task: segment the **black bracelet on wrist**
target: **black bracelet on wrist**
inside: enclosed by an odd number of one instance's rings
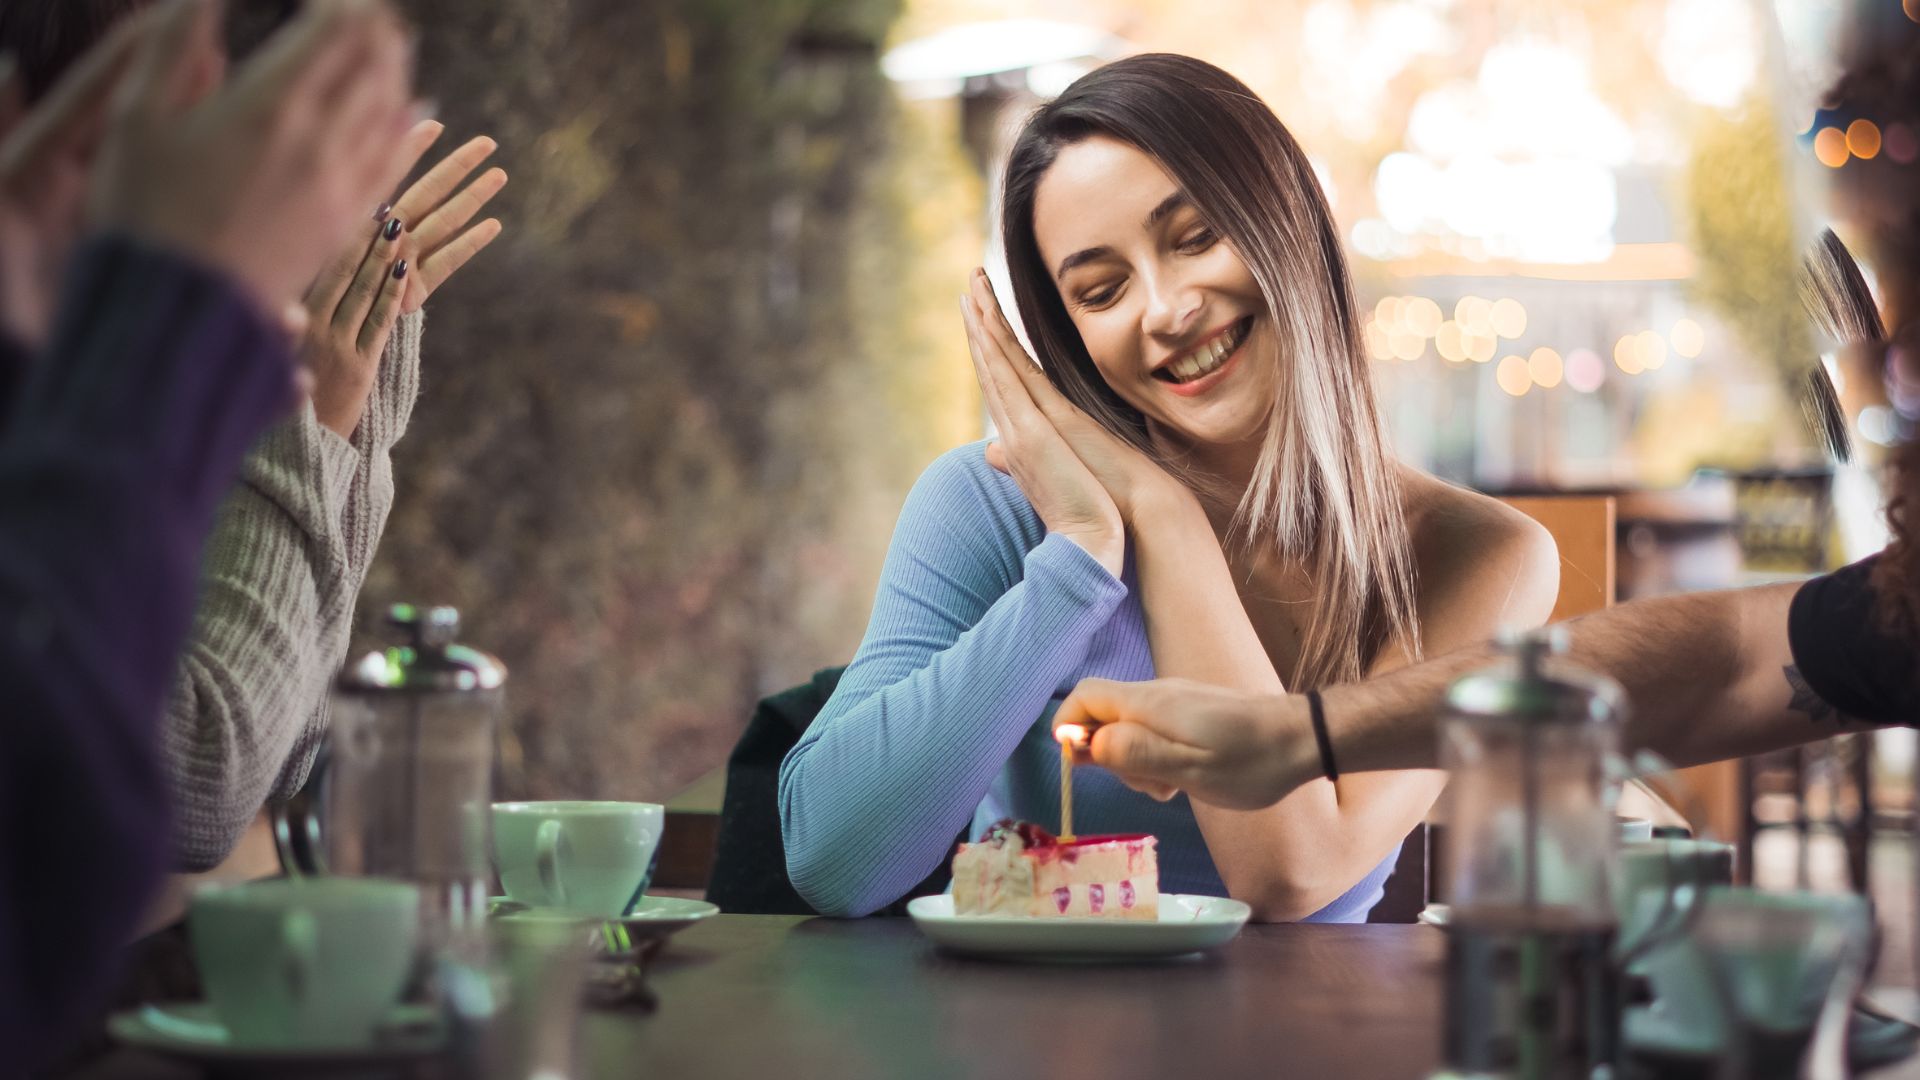
[[[1311,724],[1318,747],[1324,776],[1331,781],[1337,781],[1339,774],[1336,766],[1330,737],[1326,724],[1321,696],[1318,690],[1308,690],[1305,695],[1309,706]]]

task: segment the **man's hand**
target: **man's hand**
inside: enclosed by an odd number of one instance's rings
[[[1130,787],[1164,801],[1183,789],[1196,801],[1231,809],[1263,809],[1319,775],[1318,754],[1302,699],[1278,695],[1248,694],[1181,679],[1129,683],[1091,678],[1082,681],[1056,712],[1054,725],[1077,724],[1093,732],[1088,744],[1078,752],[1081,759],[1108,769]]]

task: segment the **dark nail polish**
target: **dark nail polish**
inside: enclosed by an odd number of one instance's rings
[[[406,259],[401,259],[396,263],[392,272],[392,277],[396,280],[403,279],[407,273],[408,265]]]
[[[391,218],[385,227],[383,234],[386,240],[391,241],[398,239],[403,230],[403,224],[399,218]]]
[[[373,220],[378,222],[387,220],[391,212],[392,207],[390,203],[382,203],[374,213]]]

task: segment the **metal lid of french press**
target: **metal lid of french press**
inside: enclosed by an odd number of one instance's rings
[[[1568,649],[1571,635],[1563,624],[1523,631],[1502,630],[1497,641],[1507,656],[1492,666],[1465,675],[1448,688],[1444,700],[1455,715],[1551,722],[1611,722],[1624,715],[1625,692],[1617,681],[1554,658]]]
[[[506,670],[499,660],[481,651],[455,643],[459,627],[458,610],[448,606],[423,607],[402,602],[388,608],[387,623],[406,632],[408,642],[372,652],[346,666],[336,683],[341,692],[368,694],[417,694],[495,691],[504,684]]]

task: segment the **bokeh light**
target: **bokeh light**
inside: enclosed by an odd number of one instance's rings
[[[1601,357],[1590,349],[1582,348],[1570,351],[1565,360],[1565,380],[1572,389],[1582,393],[1594,393],[1604,383],[1606,366]]]
[[[1398,296],[1385,296],[1378,301],[1374,309],[1374,318],[1389,333],[1398,329],[1401,317],[1402,301]]]
[[[1527,360],[1517,355],[1508,355],[1501,360],[1496,371],[1496,381],[1501,389],[1515,398],[1527,393],[1532,384]]]
[[[1491,305],[1489,316],[1493,331],[1502,338],[1517,339],[1524,334],[1527,324],[1527,316],[1524,308],[1519,302],[1509,298],[1502,298]]]
[[[1421,357],[1425,351],[1426,340],[1423,336],[1404,330],[1396,330],[1388,337],[1391,354],[1396,358],[1403,361],[1412,361]]]
[[[1845,134],[1837,127],[1830,126],[1821,129],[1816,135],[1814,141],[1814,152],[1816,157],[1822,164],[1832,168],[1838,168],[1847,163],[1849,152]]]
[[[1423,337],[1433,337],[1444,317],[1437,303],[1426,297],[1414,297],[1408,299],[1403,303],[1401,311],[1401,323],[1408,330]]]
[[[1665,339],[1655,331],[1649,330],[1638,334],[1639,344],[1639,358],[1644,369],[1650,371],[1660,369],[1667,359],[1668,345]]]
[[[1470,295],[1460,298],[1455,307],[1454,318],[1461,326],[1464,333],[1477,336],[1491,336],[1493,332],[1490,316],[1491,303],[1483,298],[1477,296]]]
[[[1460,363],[1466,361],[1467,355],[1464,338],[1460,325],[1455,320],[1446,320],[1439,325],[1434,335],[1435,349],[1443,359],[1453,363]]]
[[[1881,151],[1882,137],[1879,127],[1869,119],[1861,118],[1853,121],[1846,129],[1846,147],[1853,156],[1866,160],[1872,159]]]
[[[1916,138],[1915,131],[1905,123],[1895,123],[1889,125],[1885,132],[1883,148],[1890,159],[1901,164],[1912,164],[1920,155],[1920,138]]]
[[[1623,372],[1629,375],[1636,375],[1645,370],[1640,341],[1637,335],[1625,335],[1617,341],[1613,351],[1615,365]]]
[[[1681,357],[1692,359],[1698,357],[1704,348],[1705,341],[1704,330],[1692,319],[1682,318],[1675,323],[1671,332],[1671,343],[1673,351]]]
[[[1529,356],[1526,363],[1532,383],[1549,390],[1561,384],[1564,372],[1563,360],[1556,350],[1543,346],[1534,350]]]
[[[1497,338],[1489,334],[1468,334],[1463,336],[1463,342],[1468,358],[1476,363],[1487,363],[1492,360],[1497,349]]]

